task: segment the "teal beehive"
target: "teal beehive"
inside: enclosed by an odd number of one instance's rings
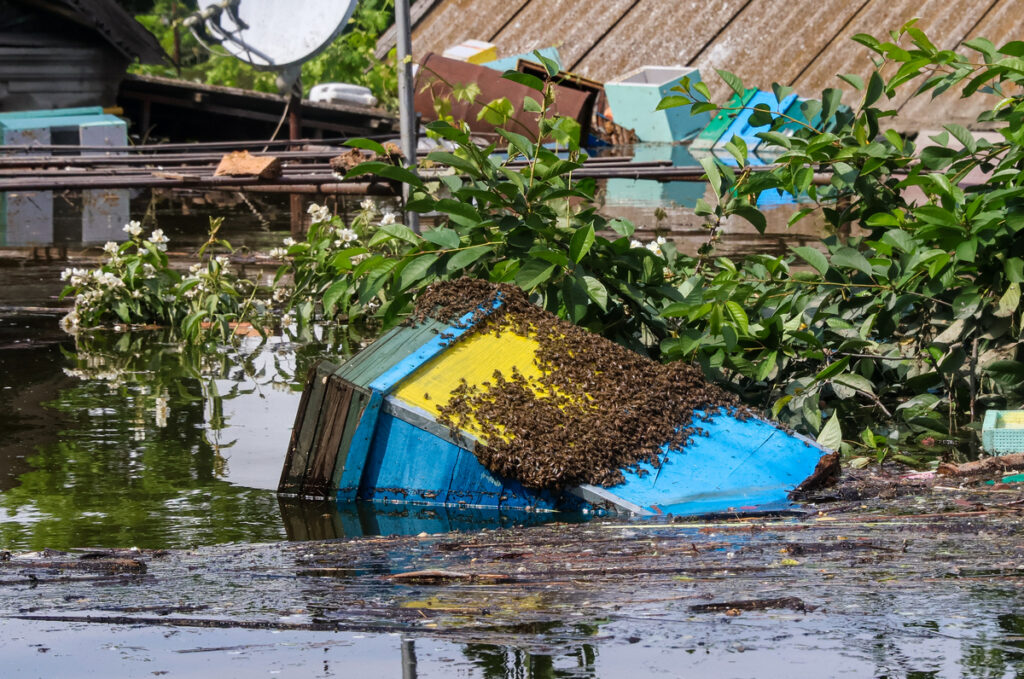
[[[678,86],[684,77],[689,78],[691,84],[701,80],[699,71],[686,67],[644,66],[605,84],[605,93],[615,123],[625,128],[633,129],[641,142],[667,142],[682,141],[694,136],[710,123],[710,116],[707,112],[691,116],[691,107],[687,105],[674,107],[659,111],[657,107],[663,98],[679,92],[671,89]]]

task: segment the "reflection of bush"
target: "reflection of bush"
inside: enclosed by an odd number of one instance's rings
[[[172,330],[151,330],[130,333],[82,332],[75,335],[75,351],[65,351],[66,374],[79,378],[64,384],[46,406],[53,414],[60,441],[40,445],[28,460],[32,470],[20,475],[16,486],[0,494],[0,515],[9,519],[0,523],[0,545],[7,549],[29,547],[114,546],[167,547],[230,541],[276,540],[284,536],[273,491],[239,487],[227,481],[228,450],[233,444],[224,404],[234,398],[259,398],[266,389],[298,391],[308,365],[326,352],[337,353],[344,344],[332,334],[313,334],[241,339],[235,347],[215,344],[196,345],[171,341]]]

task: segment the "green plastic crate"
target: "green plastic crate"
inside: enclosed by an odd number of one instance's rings
[[[1024,452],[1024,410],[988,410],[985,415],[982,432],[983,447],[989,454],[998,455]]]

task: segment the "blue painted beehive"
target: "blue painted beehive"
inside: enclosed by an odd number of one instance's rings
[[[343,365],[323,362],[310,372],[279,486],[279,493],[353,500],[545,511],[598,509],[637,514],[697,514],[778,508],[787,504],[788,493],[813,473],[824,452],[817,444],[762,419],[710,404],[704,412],[695,412],[699,434],[660,446],[655,460],[626,465],[614,484],[604,487],[589,482],[545,490],[486,468],[479,458],[502,437],[518,437],[512,421],[533,418],[529,401],[516,413],[500,411],[476,418],[476,410],[454,424],[441,416],[468,393],[493,393],[494,386],[513,376],[538,400],[560,398],[558,409],[581,400],[600,417],[619,415],[630,404],[592,402],[585,387],[569,398],[544,379],[566,362],[587,360],[571,350],[556,358],[529,324],[490,323],[493,317],[506,312],[506,298],[500,295],[450,324],[432,320],[393,329]],[[572,426],[568,415],[564,422],[537,417],[536,428]],[[565,334],[587,332],[565,323]]]

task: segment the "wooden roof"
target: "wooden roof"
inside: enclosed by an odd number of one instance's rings
[[[496,43],[499,58],[547,46],[557,46],[566,69],[603,83],[643,65],[692,65],[698,67],[716,98],[723,98],[729,90],[714,72],[721,68],[738,74],[748,86],[768,87],[773,81],[792,86],[803,96],[820,96],[821,89],[835,85],[851,89],[835,76],[844,73],[868,74],[871,67],[868,50],[849,38],[859,32],[880,36],[919,16],[919,25],[939,48],[952,48],[973,37],[986,36],[998,45],[1024,33],[1024,14],[1015,0],[962,0],[952,5],[944,0],[642,0],[558,0],[418,0],[413,3],[413,53],[417,59],[470,38]],[[971,123],[984,104],[976,98],[967,106],[953,94],[911,100],[904,93],[898,101],[903,126],[922,127],[948,122]],[[393,33],[386,33],[379,43],[381,53],[394,43]],[[852,95],[846,103],[857,104]]]

